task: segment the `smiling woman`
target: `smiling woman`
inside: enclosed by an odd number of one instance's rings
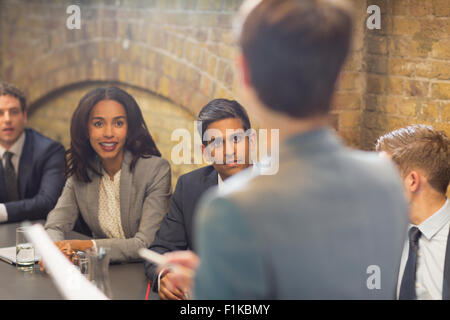
[[[91,170],[98,175],[100,174],[93,161],[96,157],[101,158],[104,166],[108,166],[112,159],[121,160],[125,150],[129,150],[133,155],[133,159],[130,169],[134,166],[140,157],[161,156],[159,151],[146,125],[139,107],[134,98],[125,91],[117,87],[102,87],[90,91],[80,100],[79,104],[72,117],[70,133],[71,137],[70,149],[68,151],[68,164],[66,173],[67,177],[74,175],[81,181],[90,182],[87,170]],[[107,143],[119,142],[119,138],[122,143],[111,151],[103,151],[112,146]],[[125,127],[119,127],[125,123]],[[100,142],[107,144],[102,146]]]
[[[125,109],[121,104],[113,100],[102,100],[95,105],[91,112],[89,119],[89,132],[90,144],[94,150],[101,159],[106,172],[112,177],[120,169],[123,158],[123,147],[125,143],[127,134],[127,118]]]
[[[81,99],[72,117],[70,130],[71,136],[70,148],[67,152],[66,175],[68,179],[63,192],[54,210],[49,214],[45,228],[52,238],[68,257],[78,250],[83,251],[91,247],[102,246],[111,248],[111,262],[125,262],[139,259],[137,252],[139,248],[147,247],[151,243],[164,215],[167,211],[171,188],[171,173],[168,161],[163,159],[146,125],[139,107],[134,98],[123,90],[116,87],[92,89]],[[65,233],[71,231],[80,215],[87,225],[93,236],[93,240],[64,240]]]

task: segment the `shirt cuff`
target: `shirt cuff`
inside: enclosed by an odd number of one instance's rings
[[[92,238],[91,241],[93,245],[93,247],[92,247],[95,252],[97,252],[97,247],[96,243]]]
[[[8,216],[6,206],[4,204],[0,204],[0,222],[7,222],[8,220]]]
[[[167,268],[163,268],[159,273],[158,275],[157,284],[157,292],[159,292],[160,284],[160,280],[162,275],[168,270]]]

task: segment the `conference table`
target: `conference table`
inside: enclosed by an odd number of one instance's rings
[[[32,272],[24,272],[17,270],[15,266],[0,260],[0,299],[29,300],[54,300],[63,298],[57,289],[50,275],[45,272],[40,270],[37,264]],[[113,297],[113,299],[122,300],[142,300],[145,298],[148,282],[144,272],[143,262],[138,263],[118,264],[111,264],[109,268],[109,274]],[[16,236],[16,228],[21,225],[18,223],[8,223],[4,224],[0,224],[0,248],[15,246]],[[42,221],[34,221],[33,223],[45,223]],[[83,235],[79,234],[79,238],[83,238]]]

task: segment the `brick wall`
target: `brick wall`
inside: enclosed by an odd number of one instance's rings
[[[364,129],[360,126],[362,113],[364,109],[364,95],[366,74],[364,69],[365,47],[364,39],[366,30],[365,28],[366,8],[364,1],[352,0],[355,13],[355,23],[352,48],[339,78],[333,101],[333,107],[331,113],[336,120],[334,125],[340,135],[348,145],[359,148],[361,145],[361,130]]]
[[[242,0],[162,0],[72,1],[54,0],[48,1],[2,0],[0,4],[0,62],[0,78],[16,84],[25,90],[35,114],[48,98],[58,92],[68,93],[81,84],[111,81],[146,92],[144,100],[155,95],[165,98],[193,118],[205,103],[216,97],[238,98],[238,84],[234,61],[237,51],[232,34],[232,20]],[[348,145],[363,149],[371,149],[376,138],[387,131],[402,126],[415,123],[429,123],[450,134],[449,116],[450,112],[450,2],[446,0],[351,0],[355,8],[356,23],[353,47],[339,80],[331,114],[336,128]],[[66,26],[66,7],[77,3],[81,8],[81,30],[69,30]],[[380,5],[382,12],[381,30],[366,29],[367,7],[372,4]],[[44,133],[62,137],[62,132],[52,132],[53,126],[42,125]],[[150,118],[157,115],[148,110]]]
[[[238,98],[238,82],[235,73],[235,58],[237,50],[233,40],[232,29],[233,17],[242,0],[146,1],[117,1],[113,4],[107,1],[46,1],[3,0],[1,4],[1,33],[7,46],[3,46],[1,56],[5,62],[0,69],[1,77],[16,84],[25,90],[33,107],[39,106],[39,100],[60,89],[88,81],[115,81],[144,89],[167,98],[196,115],[205,103],[216,97]],[[342,76],[336,99],[336,107],[333,112],[335,125],[348,144],[359,146],[360,138],[359,118],[362,106],[362,63],[364,29],[363,24],[364,15],[359,15],[356,33],[355,50]],[[82,30],[70,30],[65,26],[68,15],[65,11],[68,5],[77,3],[81,6]],[[360,1],[354,0],[359,12],[365,10]]]
[[[70,115],[83,93],[94,85],[100,85],[106,82],[118,83],[129,89],[135,88],[129,92],[141,95],[141,106],[165,103],[167,108],[143,108],[145,119],[159,119],[151,134],[159,138],[157,142],[164,156],[170,161],[168,128],[186,128],[193,132],[191,121],[208,101],[218,97],[234,98],[237,86],[234,68],[235,47],[232,36],[232,17],[242,1],[165,1],[64,1],[58,0],[46,1],[5,0],[0,2],[0,33],[2,37],[0,75],[1,79],[14,83],[26,92],[30,107],[30,125],[35,126],[44,133],[61,141],[68,147],[68,130]],[[81,7],[81,30],[69,30],[66,26],[66,8],[73,3]],[[181,174],[193,169],[192,165],[178,166],[172,165],[174,180]]]
[[[450,134],[450,0],[435,0],[429,1],[415,0],[377,1],[369,0],[366,4],[376,4],[380,6],[382,13],[382,30],[366,30],[366,41],[365,69],[367,73],[364,99],[365,105],[361,125],[361,147],[370,149],[379,135],[396,128],[417,123],[429,124]]]
[[[2,33],[5,45],[2,51],[3,64],[1,73],[3,78],[15,83],[24,89],[33,103],[56,89],[85,81],[117,81],[145,89],[165,97],[196,114],[205,103],[215,97],[231,97],[233,88],[236,84],[233,67],[234,48],[232,44],[231,27],[232,17],[240,1],[61,1],[45,1],[6,0],[1,2]],[[69,30],[66,26],[66,6],[77,3],[81,6],[81,30]]]

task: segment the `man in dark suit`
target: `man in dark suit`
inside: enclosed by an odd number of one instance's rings
[[[251,128],[249,119],[245,110],[238,102],[224,99],[215,99],[203,107],[198,116],[199,129],[203,144],[203,150],[209,149],[209,158],[220,159],[224,161],[217,161],[210,165],[180,176],[171,200],[169,211],[163,221],[154,241],[148,249],[161,253],[179,250],[194,249],[193,240],[194,236],[192,227],[193,217],[199,199],[209,187],[220,185],[226,179],[250,166],[249,141],[252,137],[242,135]],[[150,279],[152,290],[158,292],[161,299],[185,299],[183,290],[171,290],[165,285],[172,275],[167,269],[157,273],[156,265],[146,262],[145,267],[146,276]],[[221,132],[223,138],[206,136],[209,130],[217,130]],[[238,159],[238,155],[244,158]]]
[[[402,300],[432,300],[450,299],[450,204],[446,195],[450,179],[450,140],[444,132],[436,130],[430,126],[422,125],[413,125],[389,132],[378,139],[376,149],[381,152],[385,152],[397,165],[401,174],[406,195],[409,201],[409,217],[410,223],[401,259],[397,290],[397,297]]]
[[[61,144],[46,137],[32,129],[25,128],[27,120],[25,96],[17,87],[0,81],[0,209],[0,222],[16,222],[26,220],[45,219],[49,211],[53,209],[61,193],[64,182],[64,163],[65,151]]]

